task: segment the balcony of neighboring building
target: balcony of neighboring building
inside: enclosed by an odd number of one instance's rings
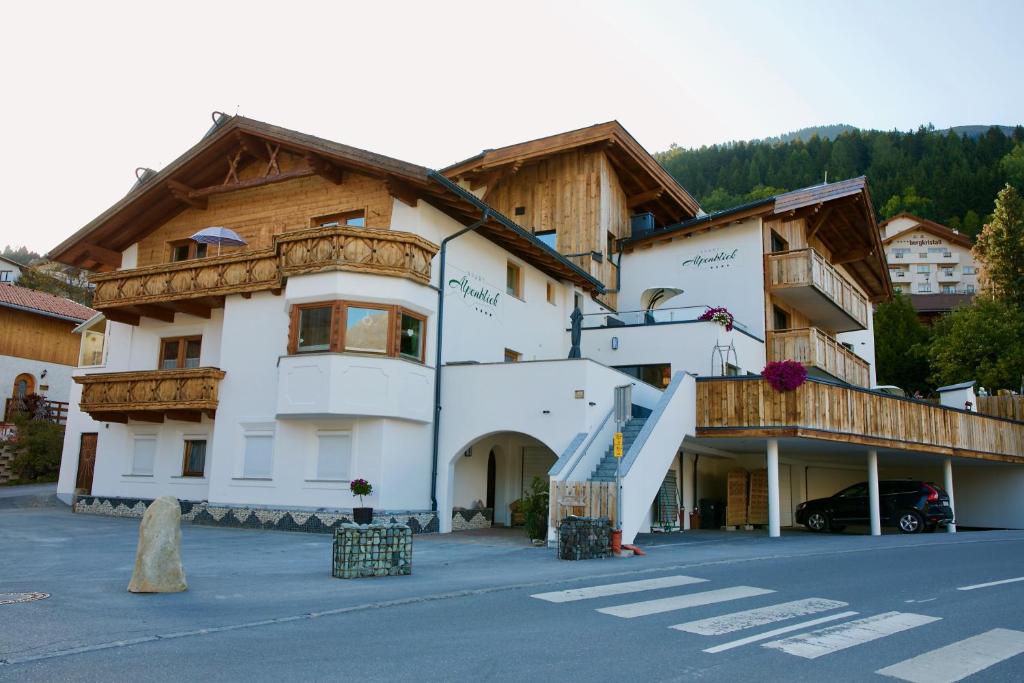
[[[413,233],[399,231],[346,227],[320,227],[286,232],[276,235],[272,247],[147,266],[95,275],[91,278],[95,286],[93,306],[111,320],[135,324],[144,316],[172,322],[177,312],[209,318],[211,309],[223,306],[225,296],[235,294],[246,296],[259,291],[280,291],[287,277],[325,271],[347,271],[406,278],[425,285],[430,283],[431,261],[439,247]]]
[[[961,279],[960,274],[956,269],[950,268],[943,268],[939,267],[937,275],[937,282],[945,284],[954,284],[960,282]]]
[[[130,420],[159,423],[167,419],[195,422],[200,422],[203,416],[214,418],[218,405],[218,392],[220,380],[225,376],[225,372],[215,367],[195,367],[182,369],[150,370],[92,374],[73,377],[74,381],[82,386],[80,409],[97,421],[126,423]]]
[[[891,264],[908,264],[917,263],[940,264],[958,264],[960,261],[960,253],[950,250],[928,251],[920,251],[914,250],[908,251],[904,249],[891,251],[887,255],[887,261]]]
[[[842,332],[868,329],[868,300],[863,294],[817,251],[811,248],[801,249],[767,254],[765,258],[770,292],[776,297],[803,313],[813,322],[826,328]]]
[[[767,355],[769,361],[795,360],[805,365],[812,374],[816,370],[854,386],[865,387],[870,386],[870,369],[869,364],[832,337],[816,327],[775,331],[768,333]]]

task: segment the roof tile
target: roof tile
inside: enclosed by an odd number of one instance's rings
[[[9,306],[35,310],[44,315],[55,316],[82,321],[87,320],[96,314],[94,310],[71,300],[59,297],[43,292],[9,284],[0,285],[0,306]]]

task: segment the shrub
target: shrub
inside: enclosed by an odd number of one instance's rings
[[[16,439],[10,442],[15,454],[11,463],[12,471],[20,482],[45,481],[55,481],[59,474],[65,427],[43,420],[30,418],[25,414],[17,414],[14,419],[17,431]]]
[[[795,389],[804,383],[807,378],[807,371],[803,364],[793,360],[785,360],[769,362],[762,371],[762,375],[773,389],[780,392],[787,392]]]
[[[525,517],[525,528],[529,538],[536,540],[546,539],[547,535],[547,521],[549,513],[549,494],[547,482],[537,475],[531,483],[530,490],[521,500],[521,507]]]

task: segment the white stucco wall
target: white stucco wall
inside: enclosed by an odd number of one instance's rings
[[[70,399],[72,366],[11,356],[0,355],[0,397],[7,398],[13,395],[13,391],[15,379],[21,374],[29,374],[35,379],[35,392],[46,396],[49,400],[66,402]],[[47,376],[41,377],[45,370]]]

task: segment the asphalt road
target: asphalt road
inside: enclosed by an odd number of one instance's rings
[[[324,536],[185,526],[183,553],[191,589],[184,594],[144,596],[126,594],[138,521],[80,516],[55,509],[0,511],[0,592],[48,592],[50,598],[0,606],[0,680],[362,680],[661,680],[758,681],[961,680],[1021,681],[1024,673],[1024,532],[983,532],[880,537],[816,535],[794,532],[773,540],[758,534],[694,534],[682,543],[653,546],[646,557],[570,563],[555,560],[552,552],[497,539],[455,535],[416,538],[413,577],[343,581],[329,577],[329,539]],[[1015,578],[1019,581],[961,589]]]

